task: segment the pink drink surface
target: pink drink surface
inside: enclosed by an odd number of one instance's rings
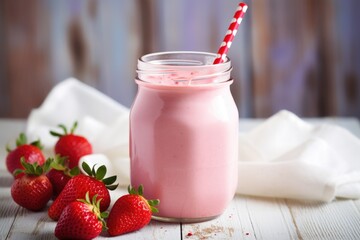
[[[158,216],[177,219],[214,217],[220,215],[234,196],[237,180],[238,118],[238,113],[229,88],[231,81],[221,83],[198,86],[173,86],[155,85],[137,80],[139,87],[138,94],[132,108],[130,118],[130,147],[131,169],[131,182],[133,186],[144,185],[145,196],[149,199],[160,199],[159,212]]]

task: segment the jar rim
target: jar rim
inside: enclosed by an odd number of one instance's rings
[[[161,84],[180,84],[195,83],[199,84],[215,82],[223,82],[230,79],[230,73],[232,69],[230,58],[226,57],[225,63],[213,64],[213,62],[217,56],[217,54],[207,52],[191,51],[171,51],[169,52],[159,52],[147,54],[138,59],[137,71],[138,77],[141,80]]]
[[[226,56],[226,60],[222,63],[214,65],[213,62],[216,58],[218,54],[208,52],[194,51],[167,51],[163,52],[159,52],[151,53],[141,56],[138,60],[139,64],[142,63],[157,66],[161,65],[163,67],[170,66],[168,67],[191,68],[195,67],[197,68],[208,67],[212,65],[215,67],[227,65],[231,64],[230,58]],[[203,62],[199,60],[202,58]],[[170,64],[174,62],[176,64]]]

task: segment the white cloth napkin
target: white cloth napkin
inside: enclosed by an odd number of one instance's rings
[[[283,110],[268,119],[251,131],[240,135],[239,148],[239,175],[237,191],[239,193],[252,195],[328,201],[332,201],[335,197],[348,198],[360,198],[360,140],[345,129],[335,125],[325,124],[314,126],[305,122],[290,112]]]
[[[128,186],[130,179],[130,175],[129,171],[130,165],[128,153],[129,110],[116,102],[112,99],[93,88],[73,78],[70,78],[61,82],[53,88],[39,108],[32,110],[28,118],[26,132],[29,138],[33,140],[40,139],[44,147],[44,153],[48,156],[52,156],[54,145],[58,139],[49,134],[50,130],[60,130],[56,127],[61,123],[70,128],[76,120],[79,123],[75,133],[85,137],[92,143],[94,155],[89,155],[81,159],[81,161],[86,160],[91,166],[97,162],[107,165],[108,175],[112,175],[116,174],[120,185]]]
[[[239,160],[238,165],[239,171],[237,193],[258,196],[289,198],[326,201],[332,201],[335,197],[350,198],[360,198],[360,140],[345,129],[338,126],[325,124],[317,126],[310,125],[288,111],[283,110],[266,120],[258,126],[247,132],[239,134]],[[80,124],[77,133],[87,137],[94,147],[94,154],[83,157],[80,161],[87,161],[91,165],[98,163],[108,165],[109,175],[117,173],[119,185],[126,186],[130,183],[128,143],[129,110],[103,94],[75,79],[71,78],[63,81],[54,87],[40,107],[32,111],[28,119],[26,132],[31,139],[41,139],[48,154],[51,154],[56,138],[50,136],[49,131],[56,129],[57,124],[62,123],[70,127],[76,119]]]

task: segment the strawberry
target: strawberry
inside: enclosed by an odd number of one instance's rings
[[[19,205],[29,210],[34,211],[38,211],[44,208],[48,202],[51,198],[52,194],[52,186],[50,180],[43,174],[49,169],[52,159],[48,159],[43,166],[39,166],[36,161],[34,164],[26,163],[25,158],[21,158],[21,163],[24,169],[19,169],[15,171],[15,174],[24,173],[20,178],[16,178],[11,187],[11,195],[14,201]]]
[[[110,212],[107,222],[108,232],[111,236],[115,236],[134,231],[138,230],[145,226],[150,222],[152,214],[158,212],[158,209],[154,206],[157,206],[160,202],[158,199],[154,200],[146,200],[143,196],[143,187],[144,186],[140,185],[137,190],[129,185],[128,190],[129,194],[123,196],[118,199],[115,203]]]
[[[16,148],[12,151],[7,145],[6,149],[8,153],[7,157],[6,158],[6,165],[8,170],[12,175],[16,169],[24,169],[23,165],[21,165],[20,160],[23,156],[26,162],[32,164],[36,162],[40,166],[44,164],[46,160],[41,150],[42,148],[40,141],[35,141],[29,144],[27,142],[27,138],[25,134],[21,133],[16,141]],[[22,175],[21,174],[16,177],[21,177]]]
[[[90,202],[89,192],[87,192],[85,198],[70,203],[63,211],[55,228],[55,236],[59,239],[92,239],[96,237],[101,233],[102,229],[106,229],[106,225],[104,219],[109,214],[106,212],[100,212],[99,206],[102,199],[97,200],[97,195],[94,196]]]
[[[53,186],[53,199],[57,199],[56,198],[60,193],[71,178],[79,174],[80,172],[79,168],[77,166],[70,170],[67,166],[67,157],[61,157],[58,155],[56,155],[54,160],[51,165],[51,170],[46,174]]]
[[[69,160],[69,168],[73,168],[77,166],[81,157],[92,153],[92,146],[86,138],[82,136],[76,135],[74,133],[77,127],[77,122],[75,122],[70,131],[70,133],[68,133],[67,129],[63,124],[57,125],[62,129],[64,133],[63,134],[52,131],[50,131],[50,134],[59,138],[55,145],[55,153],[61,156],[67,156]]]
[[[110,203],[110,195],[108,189],[112,190],[116,189],[117,185],[112,185],[116,180],[116,176],[114,176],[103,179],[106,173],[106,169],[105,165],[100,166],[95,172],[95,165],[91,170],[86,162],[83,162],[82,166],[84,170],[88,175],[81,174],[71,178],[65,186],[63,190],[50,207],[48,211],[48,216],[54,220],[58,220],[62,212],[66,206],[77,199],[82,198],[88,191],[91,198],[97,194],[102,200],[100,204],[100,210],[105,211],[109,207]]]

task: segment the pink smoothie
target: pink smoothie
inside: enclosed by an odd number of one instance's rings
[[[131,169],[131,182],[135,187],[143,183],[146,199],[160,199],[159,211],[158,216],[181,221],[212,218],[221,214],[232,199],[235,192],[237,181],[238,118],[238,112],[230,92],[231,81],[219,83],[196,85],[165,85],[148,83],[137,79],[138,93],[132,108],[130,118],[130,147]]]

